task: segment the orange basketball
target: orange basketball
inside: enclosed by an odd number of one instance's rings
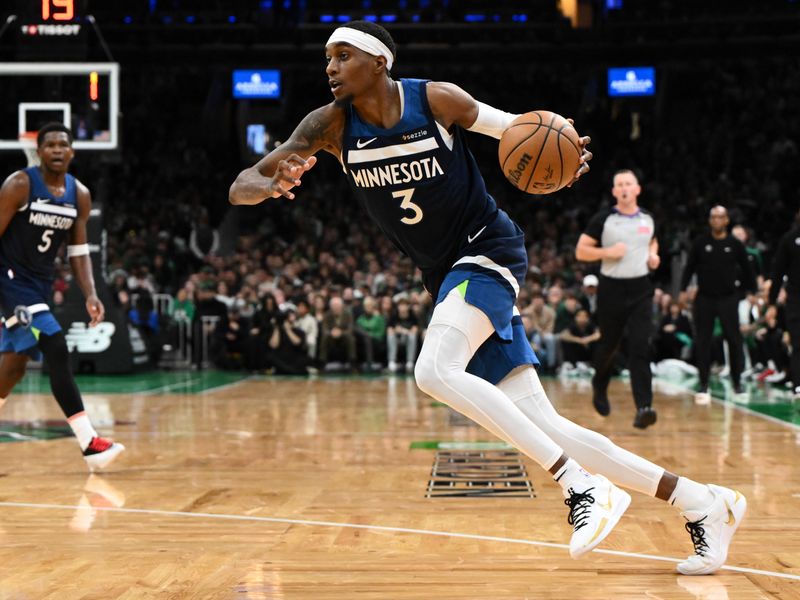
[[[574,128],[563,116],[547,111],[541,110],[526,113],[515,119],[502,135],[499,145],[499,160],[501,168],[508,180],[519,189],[530,194],[549,194],[559,190],[569,183],[580,167],[581,152],[578,134]]]

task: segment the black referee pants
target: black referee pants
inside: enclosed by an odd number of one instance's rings
[[[792,348],[790,363],[790,375],[792,383],[796,389],[800,384],[800,296],[792,294],[787,296],[785,307],[785,316],[786,324],[790,337]]]
[[[731,378],[735,386],[739,384],[744,362],[743,341],[739,324],[738,311],[739,296],[737,293],[715,297],[698,293],[695,299],[693,312],[695,332],[695,358],[699,372],[700,386],[701,391],[708,388],[711,357],[711,345],[715,318],[719,318],[722,326],[724,338],[728,343],[730,355],[730,366]]]
[[[605,395],[613,369],[614,359],[627,326],[628,342],[628,363],[634,400],[638,408],[652,405],[652,378],[650,364],[650,346],[653,326],[652,311],[653,284],[648,277],[625,279],[618,279],[601,276],[598,289],[597,310],[596,316],[601,335],[595,350],[593,386],[598,393]]]

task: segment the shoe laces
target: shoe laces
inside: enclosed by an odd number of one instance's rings
[[[571,509],[567,519],[569,524],[573,526],[575,532],[587,524],[590,514],[590,505],[595,502],[594,496],[590,493],[595,487],[591,487],[581,493],[575,492],[572,487],[567,490],[570,495],[564,502]]]
[[[694,522],[687,522],[685,526],[686,531],[690,533],[696,554],[702,557],[709,548],[706,538],[706,533],[702,524],[708,516],[705,516],[701,519]]]

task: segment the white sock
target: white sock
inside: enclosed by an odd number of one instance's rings
[[[571,488],[577,491],[582,491],[588,487],[590,487],[592,476],[586,471],[575,461],[569,457],[563,466],[557,471],[553,478],[562,488],[565,493]]]
[[[697,483],[690,479],[683,477],[679,477],[677,484],[669,500],[670,504],[674,505],[682,511],[693,510],[703,510],[710,507],[714,500],[714,497],[707,486]]]
[[[93,437],[97,437],[98,435],[85,412],[81,412],[74,415],[67,420],[71,428],[79,443],[81,450],[85,450],[87,448]]]

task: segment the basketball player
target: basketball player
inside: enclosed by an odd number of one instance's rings
[[[96,294],[87,240],[86,225],[91,210],[91,198],[88,189],[67,172],[74,154],[71,131],[61,123],[50,123],[41,128],[37,137],[37,152],[41,164],[11,174],[0,188],[0,308],[5,319],[0,336],[0,407],[23,376],[30,357],[38,360],[43,353],[49,365],[51,389],[77,439],[90,470],[101,469],[109,465],[124,449],[123,445],[99,436],[91,424],[69,366],[69,355],[65,337],[48,304],[54,278],[56,254],[64,240],[68,239],[67,252],[75,280],[86,298],[86,309],[91,319],[90,327],[103,321],[104,307]]]
[[[393,80],[389,74],[395,59],[395,45],[387,30],[373,23],[358,20],[335,30],[326,44],[327,72],[334,101],[306,116],[287,141],[256,164],[241,172],[231,187],[229,198],[233,204],[251,205],[282,196],[292,200],[304,174],[316,164],[316,153],[323,149],[340,160],[357,199],[395,245],[422,269],[425,286],[437,302],[414,373],[420,389],[464,414],[527,455],[551,473],[561,487],[569,509],[568,522],[574,527],[569,552],[575,559],[598,545],[610,532],[629,505],[630,496],[600,475],[590,475],[568,454],[577,451],[595,463],[592,470],[603,471],[629,484],[649,481],[640,487],[654,494],[659,481],[651,485],[649,479],[661,475],[645,470],[638,481],[630,470],[643,460],[617,449],[621,457],[605,457],[612,444],[600,436],[573,425],[559,437],[571,447],[562,446],[536,423],[537,419],[554,431],[563,425],[544,394],[533,366],[539,364],[525,337],[524,326],[513,304],[528,267],[522,230],[493,202],[465,142],[464,129],[499,138],[515,116],[478,102],[456,85],[411,79]],[[691,483],[695,487],[679,496],[687,511],[710,499],[709,504],[730,506],[735,517],[729,528],[698,513],[692,528],[697,554],[684,564],[687,571],[711,572],[724,562],[730,535],[744,513],[745,501],[729,490]],[[575,179],[588,170],[587,138],[582,138],[582,165]]]

